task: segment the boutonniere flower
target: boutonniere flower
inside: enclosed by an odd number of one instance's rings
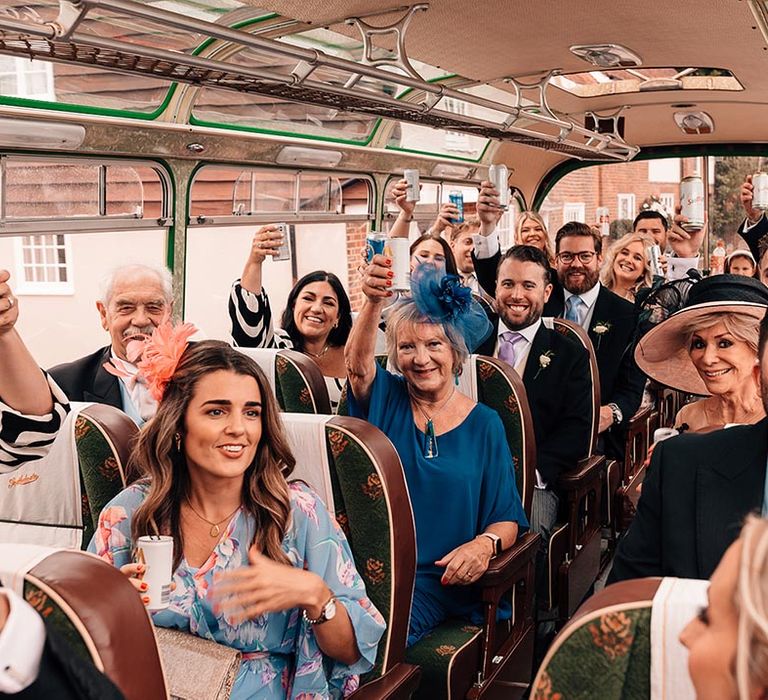
[[[543,369],[544,370],[549,366],[554,355],[552,351],[549,350],[539,356],[539,367],[534,377],[535,380]]]
[[[591,331],[596,334],[598,339],[597,347],[599,348],[602,337],[605,334],[610,330],[611,326],[610,322],[600,321],[595,323]]]

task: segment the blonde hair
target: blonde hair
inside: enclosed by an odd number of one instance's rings
[[[614,263],[619,252],[624,248],[636,242],[642,242],[644,249],[655,244],[655,241],[647,235],[630,232],[619,239],[611,245],[606,254],[601,273],[601,281],[608,289],[613,290],[616,286],[616,279],[614,269]],[[632,290],[636,291],[640,286],[646,286],[650,287],[652,283],[652,277],[649,263],[644,251],[643,257],[644,261],[643,273],[636,282]]]
[[[738,617],[738,632],[736,654],[736,678],[740,700],[747,700],[750,696],[750,686],[754,688],[768,688],[768,520],[754,516],[748,516],[740,537],[743,541],[736,590],[735,601]]]
[[[710,314],[704,318],[699,317],[686,321],[681,330],[685,342],[684,346],[690,349],[690,343],[694,334],[699,331],[709,329],[722,322],[728,333],[738,340],[746,343],[757,357],[759,337],[759,319],[747,314],[735,312],[722,312]]]
[[[521,212],[518,216],[515,228],[515,244],[520,245],[525,245],[522,239],[522,228],[526,220],[533,220],[541,226],[544,232],[544,247],[543,251],[546,255],[549,262],[550,266],[554,266],[555,258],[548,232],[546,224],[540,214],[534,211],[528,210]]]

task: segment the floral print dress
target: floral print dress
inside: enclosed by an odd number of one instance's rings
[[[253,536],[254,520],[242,510],[233,516],[224,534],[206,562],[197,569],[183,559],[174,574],[176,586],[167,609],[151,613],[155,625],[183,630],[240,650],[243,660],[231,696],[235,700],[289,698],[296,700],[321,700],[344,697],[358,688],[358,675],[373,668],[379,640],[385,628],[384,619],[366,596],[364,584],[356,570],[346,538],[319,498],[302,482],[289,483],[291,518],[282,546],[293,565],[319,574],[347,611],[354,631],[361,658],[351,667],[323,656],[309,624],[304,622],[299,609],[266,614],[238,625],[232,624],[223,614],[214,612],[209,592],[215,574],[248,565],[248,548]],[[147,495],[149,484],[142,482],[130,486],[113,499],[102,511],[97,530],[88,549],[119,568],[132,561],[131,517]]]

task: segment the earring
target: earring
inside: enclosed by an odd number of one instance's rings
[[[454,371],[454,377],[455,385],[458,386],[459,384],[459,377],[460,371],[459,373],[458,369]]]
[[[175,447],[177,452],[181,452],[181,436],[179,432],[174,433],[174,441]]]

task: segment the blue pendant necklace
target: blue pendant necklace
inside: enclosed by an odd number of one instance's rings
[[[416,398],[411,395],[411,400],[418,409],[424,418],[425,422],[425,427],[424,431],[425,435],[424,446],[424,458],[431,459],[437,457],[439,453],[434,427],[433,420],[449,403],[456,391],[455,385],[450,394],[445,400],[443,404],[429,417],[424,410],[421,404]]]

